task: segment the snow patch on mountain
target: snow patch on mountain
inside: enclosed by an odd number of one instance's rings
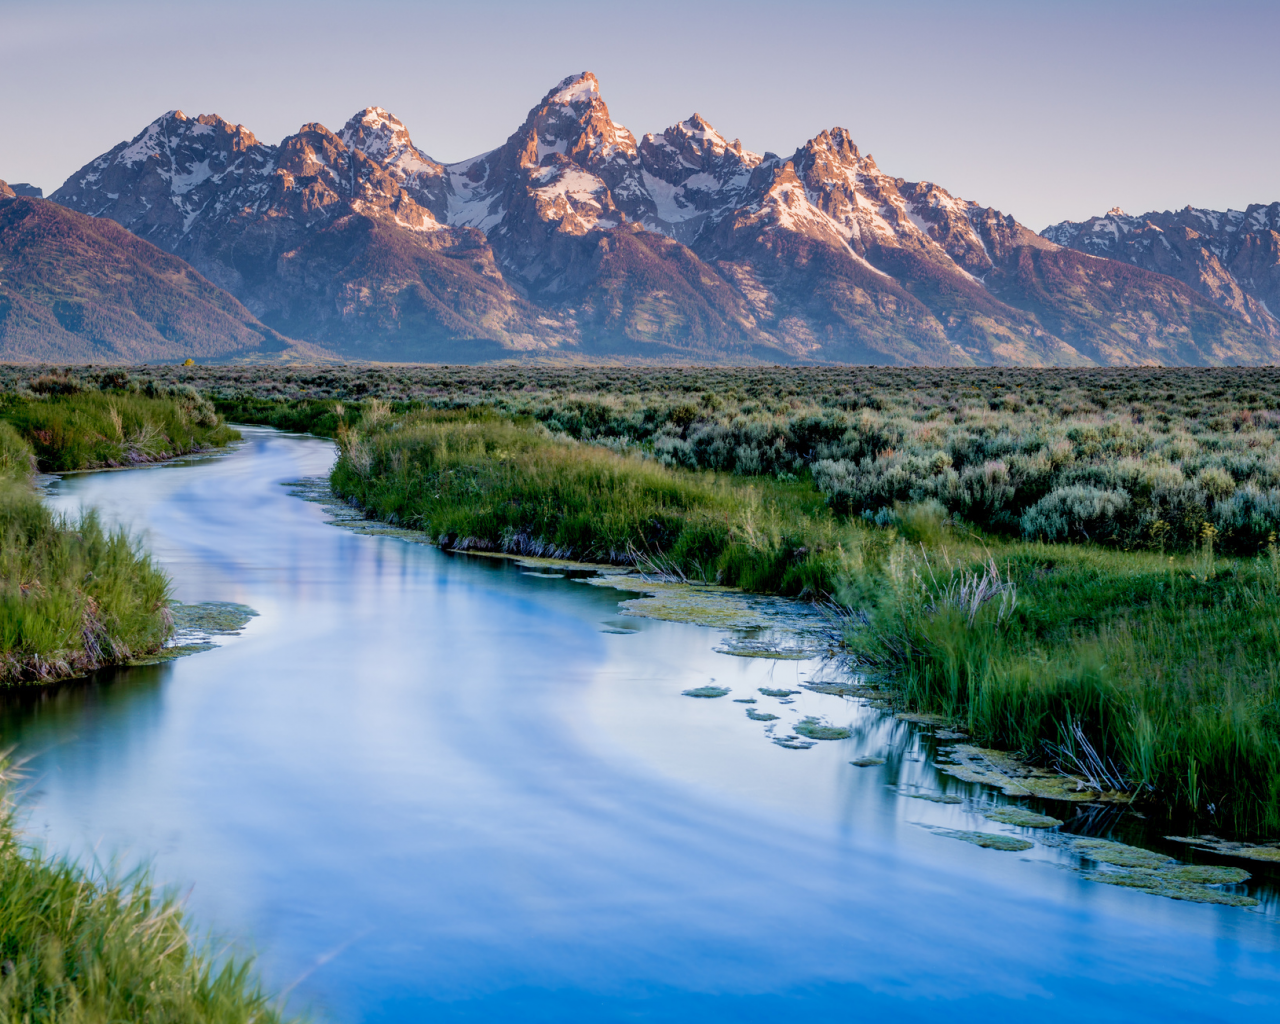
[[[549,103],[564,105],[588,104],[599,99],[599,85],[594,75],[587,71],[579,75],[571,76],[563,80],[548,100]]]

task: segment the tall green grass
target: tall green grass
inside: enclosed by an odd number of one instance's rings
[[[32,489],[29,478],[42,451],[48,468],[77,468],[98,462],[103,450],[93,436],[95,419],[117,414],[126,432],[132,423],[165,423],[174,416],[193,424],[190,412],[178,414],[183,399],[92,393],[10,400],[0,415],[0,686],[48,682],[79,675],[156,650],[172,630],[168,579],[122,530],[106,530],[92,510],[73,520],[50,511]],[[200,446],[226,431],[215,415],[216,424],[182,436]],[[35,434],[36,448],[20,432]]]
[[[10,393],[0,398],[0,419],[10,424],[32,444],[40,469],[51,472],[121,466],[158,461],[211,447],[223,446],[237,437],[206,398],[190,388],[152,389],[154,394],[129,390],[87,390]]]
[[[956,718],[983,741],[1090,775],[1101,785],[1159,797],[1165,805],[1243,833],[1275,833],[1280,827],[1280,576],[1274,551],[1256,559],[1213,559],[1207,554],[1177,558],[1080,546],[989,542],[982,551],[964,540],[951,550],[902,543],[883,567],[873,600],[863,600],[864,626],[850,631],[849,640],[868,663],[891,671],[909,703]],[[977,593],[985,576],[986,594]]]
[[[620,562],[639,560],[750,590],[816,598],[835,596],[859,620],[849,638],[864,663],[893,680],[908,704],[961,720],[976,739],[1095,776],[1101,786],[1117,786],[1222,828],[1269,834],[1280,830],[1280,574],[1275,546],[1256,558],[1216,557],[1210,532],[1201,551],[1176,555],[1000,539],[957,525],[937,505],[899,506],[886,528],[837,515],[809,481],[683,470],[554,435],[535,420],[513,421],[486,409],[393,413],[385,403],[370,401],[355,422],[337,424],[340,456],[331,476],[334,488],[382,519],[423,530],[442,545]]]
[[[116,881],[63,860],[51,859],[24,845],[13,824],[12,811],[5,796],[0,817],[0,1020],[17,1024],[111,1024],[115,1022],[149,1022],[159,1024],[272,1024],[282,1019],[242,961],[221,960],[195,943],[180,908],[171,897],[157,896],[142,873]]]
[[[622,457],[601,448],[554,437],[536,423],[517,424],[488,410],[441,412],[420,410],[396,417],[384,403],[368,402],[358,426],[337,430],[341,456],[331,476],[334,489],[384,519],[422,530],[446,547],[495,550],[611,562],[653,559],[688,576],[762,591],[818,597],[826,593],[850,554],[844,544],[850,531],[836,522],[812,487],[742,479],[728,474],[677,472],[648,459]]]

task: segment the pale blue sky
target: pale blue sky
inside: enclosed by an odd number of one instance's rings
[[[887,173],[937,182],[952,193],[999,208],[1038,230],[1063,218],[1081,219],[1119,204],[1133,213],[1191,205],[1219,209],[1280,200],[1280,3],[1119,0],[835,2],[804,0],[779,3],[648,0],[524,4],[490,0],[438,4],[398,0],[189,3],[0,0],[0,178],[54,188],[92,157],[136,133],[166,109],[218,113],[273,143],[313,119],[335,129],[366,104],[384,106],[406,122],[418,146],[440,161],[457,160],[499,145],[556,80],[581,70],[595,71],[613,117],[636,132],[658,131],[696,111],[751,149],[787,154],[823,128],[844,125]]]

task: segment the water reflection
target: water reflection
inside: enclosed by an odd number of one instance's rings
[[[1275,915],[1175,902],[1082,881],[1067,853],[1040,845],[1024,854],[977,849],[921,827],[1000,830],[977,812],[993,798],[932,768],[933,738],[864,704],[803,688],[829,670],[818,660],[773,661],[716,654],[717,631],[618,615],[619,592],[395,540],[336,529],[279,483],[324,471],[333,455],[327,443],[255,430],[237,453],[201,464],[67,478],[50,499],[67,508],[90,502],[142,534],[175,578],[179,599],[237,601],[260,611],[241,636],[210,653],[6,702],[2,736],[31,757],[30,825],[54,848],[131,859],[152,857],[158,876],[190,890],[189,905],[202,923],[258,948],[271,985],[291,988],[292,1004],[337,1020],[740,1021],[791,1019],[806,1011],[857,1018],[950,1019],[1238,1019],[1240,1006],[1275,1006],[1279,979]],[[779,748],[746,708],[778,715],[778,733],[811,715],[852,733],[801,751]],[[731,690],[723,699],[684,698],[682,691],[711,684]],[[914,792],[962,794],[960,806],[908,798]],[[882,755],[885,765],[858,769],[850,760]],[[799,690],[785,699],[760,694],[761,688]]]

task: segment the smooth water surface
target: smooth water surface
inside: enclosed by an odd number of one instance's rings
[[[262,614],[213,652],[6,701],[2,740],[28,756],[27,826],[51,848],[126,866],[150,860],[159,879],[182,889],[198,924],[257,953],[268,984],[320,1018],[338,1021],[685,1021],[870,1020],[1235,1021],[1273,1016],[1280,1001],[1280,932],[1274,900],[1255,911],[1182,903],[1086,881],[1062,852],[1039,845],[1023,854],[981,849],[931,833],[926,824],[1030,834],[984,821],[973,809],[993,796],[936,775],[913,728],[853,701],[804,691],[786,705],[757,688],[791,687],[831,669],[813,661],[773,661],[716,654],[717,631],[619,615],[617,591],[329,525],[322,507],[293,496],[280,482],[327,471],[334,451],[323,441],[246,428],[246,443],[228,455],[198,463],[64,477],[49,500],[68,511],[89,503],[138,532],[173,577],[178,599],[245,602]],[[808,713],[854,729],[853,738],[794,751],[775,746],[735,699],[751,696],[785,725]],[[965,794],[956,807],[906,797],[914,789]],[[733,693],[711,701],[680,696],[713,680]],[[848,760],[869,753],[889,756],[884,767],[856,768]]]

